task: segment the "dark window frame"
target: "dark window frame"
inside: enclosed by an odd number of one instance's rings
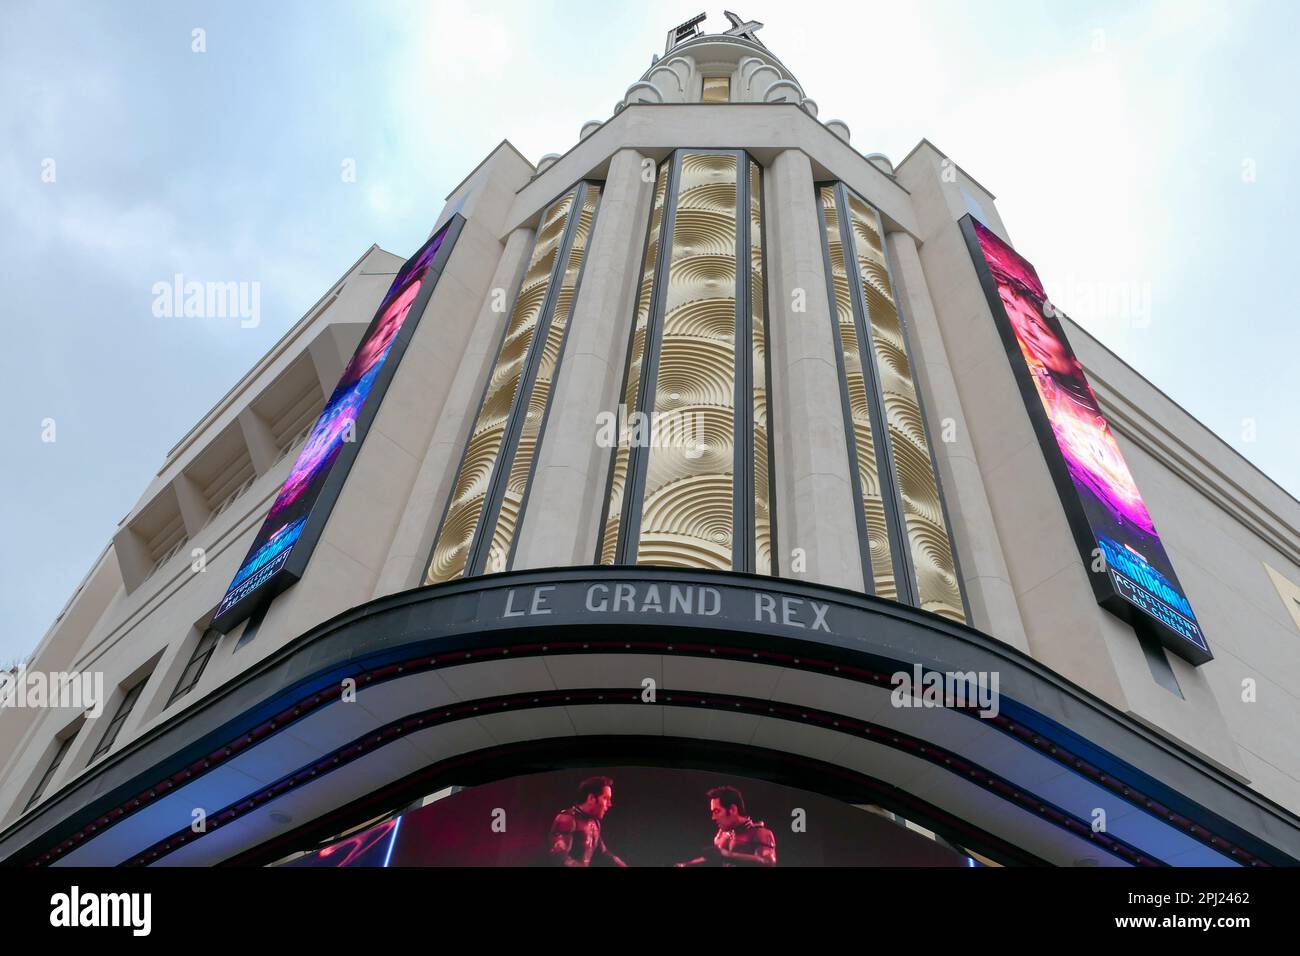
[[[93,763],[100,757],[112,749],[120,732],[122,726],[130,715],[139,699],[148,680],[149,675],[145,675],[127,690],[99,743],[89,758],[88,765]]]
[[[62,764],[80,730],[81,724],[79,720],[76,727],[68,731],[60,740],[55,753],[43,772],[35,788],[26,802],[23,809],[24,813],[38,803],[48,786],[51,780]]]
[[[189,659],[164,707],[164,710],[190,692],[199,682],[223,635],[209,626],[205,628],[194,648]]]

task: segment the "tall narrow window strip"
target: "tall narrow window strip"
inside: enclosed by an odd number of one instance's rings
[[[749,258],[750,280],[753,423],[754,537],[755,572],[762,574],[772,574],[773,526],[770,503],[770,459],[768,427],[766,328],[766,292],[764,279],[762,178],[759,165],[751,160],[749,164],[750,250]]]
[[[206,628],[196,645],[190,658],[167,703],[167,707],[186,694],[198,683],[222,635],[214,629]]]
[[[576,187],[554,203],[544,214],[529,262],[460,467],[451,498],[437,534],[425,581],[426,585],[452,580],[474,571],[467,565],[485,509],[517,394],[524,379],[535,335],[541,321],[561,252],[569,217],[578,191]]]
[[[655,190],[628,358],[622,402],[622,417],[626,422],[638,409],[638,397],[647,344],[661,233],[664,217],[666,193],[670,162],[666,161],[659,168]],[[614,456],[607,506],[607,513],[600,550],[600,563],[613,565],[617,560],[631,450],[630,428],[624,426],[619,428],[619,441]]]
[[[950,538],[904,332],[893,289],[883,242],[883,231],[878,212],[852,193],[846,192],[856,265],[864,296],[874,358],[888,425],[888,436],[920,605],[925,610],[965,623],[965,613]]]
[[[864,517],[873,594],[893,600],[898,598],[892,553],[871,411],[871,393],[862,363],[863,357],[841,235],[840,217],[835,186],[825,186],[819,190],[839,349],[844,368],[846,396],[852,431],[852,454],[859,497]]]
[[[147,681],[147,676],[138,681],[128,690],[100,741],[90,758],[91,764],[103,754],[111,750],[122,727],[126,720],[130,715]]]
[[[547,413],[570,317],[578,289],[583,264],[601,193],[599,187],[589,184],[584,188],[578,215],[551,316],[545,327],[536,373],[527,396],[521,407],[524,419],[509,468],[508,477],[484,570],[489,573],[507,570],[533,469],[543,426]]]
[[[77,734],[75,730],[67,733],[60,741],[56,750],[24,807],[24,812],[36,804],[44,793],[49,783],[61,765]]]
[[[688,153],[680,160],[680,179],[676,186],[676,213],[669,255],[661,344],[650,412],[652,436],[647,463],[636,564],[733,570],[735,373],[737,286],[737,154]]]

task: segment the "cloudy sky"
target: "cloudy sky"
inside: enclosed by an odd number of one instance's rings
[[[0,41],[0,272],[7,412],[0,421],[4,545],[0,553],[0,665],[28,655],[175,443],[373,242],[405,256],[426,237],[447,193],[504,137],[532,159],[571,147],[584,120],[604,118],[661,47],[667,28],[702,11],[698,0],[644,4],[435,0],[413,3],[6,2]],[[1035,263],[1056,303],[1292,494],[1300,494],[1296,225],[1300,215],[1300,130],[1296,123],[1298,5],[1291,2],[909,2],[767,3],[737,10],[768,25],[758,34],[820,104],[820,117],[846,120],[858,149],[901,157],[926,136],[993,192],[1017,248]],[[177,273],[201,281],[260,282],[260,323],[154,316],[152,287]],[[710,32],[726,28],[721,9],[708,8]],[[45,420],[54,419],[56,441],[42,441]]]

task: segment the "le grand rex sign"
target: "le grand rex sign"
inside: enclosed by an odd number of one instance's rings
[[[466,581],[435,585],[408,592],[391,609],[400,620],[372,620],[378,641],[441,638],[460,643],[494,631],[527,631],[545,640],[563,640],[570,629],[623,630],[651,628],[698,629],[702,640],[711,632],[808,641],[898,659],[915,659],[918,654],[937,661],[954,638],[965,643],[966,629],[919,610],[869,596],[759,576],[668,569],[599,567],[510,572]]]
[[[651,580],[631,581],[541,583],[507,588],[483,594],[488,610],[497,607],[495,615],[504,623],[552,623],[543,619],[559,616],[576,624],[579,619],[630,618],[641,623],[651,623],[656,618],[677,618],[677,623],[707,626],[728,623],[765,624],[834,635],[831,623],[832,603],[769,590]]]

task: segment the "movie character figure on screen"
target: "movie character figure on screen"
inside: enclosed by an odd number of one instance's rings
[[[583,780],[578,789],[578,802],[557,814],[552,825],[550,835],[550,861],[556,865],[568,867],[587,867],[593,864],[623,867],[628,865],[608,848],[601,835],[602,820],[613,804],[612,793],[612,779],[606,776],[595,776]]]
[[[771,867],[777,865],[775,835],[762,821],[756,821],[748,815],[743,796],[738,789],[728,786],[719,786],[709,790],[706,795],[709,799],[710,815],[717,829],[712,846],[701,856],[675,866],[758,866]]]

